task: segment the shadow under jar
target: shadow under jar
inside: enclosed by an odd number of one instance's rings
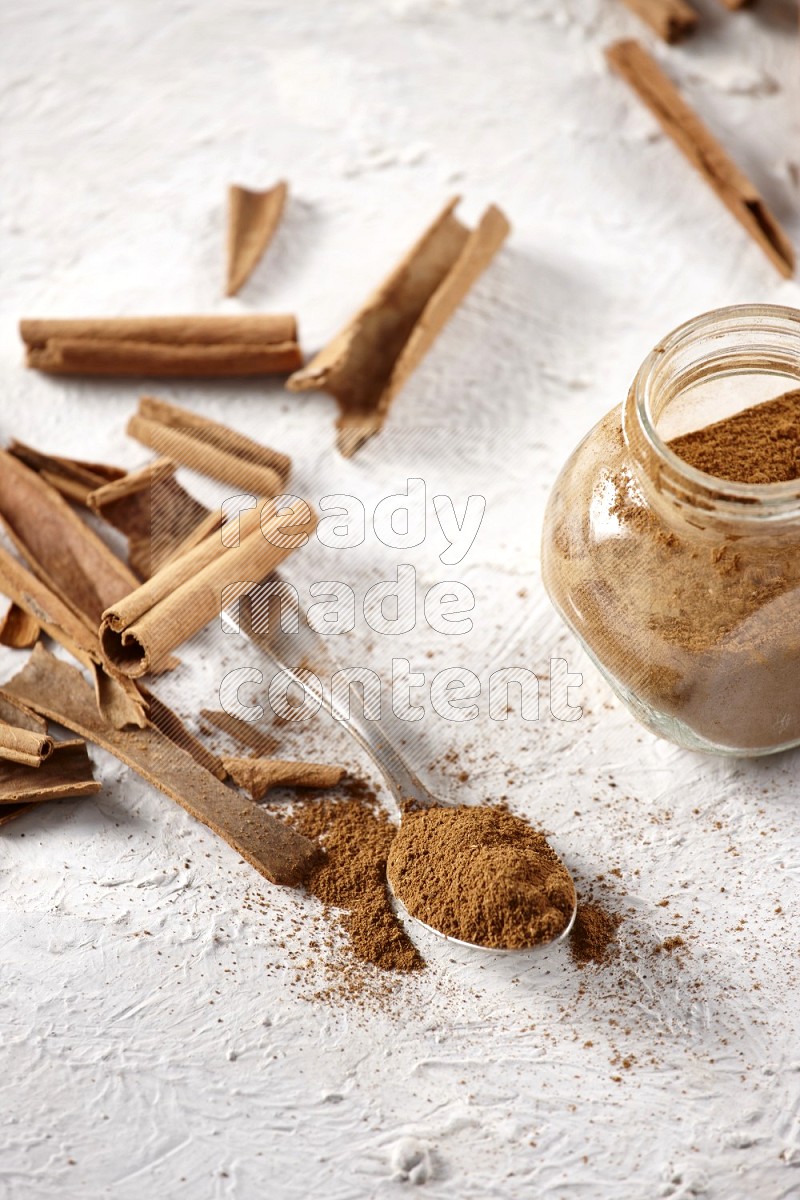
[[[732,755],[765,755],[800,743],[800,480],[760,484],[733,482],[696,470],[670,449],[670,441],[800,387],[800,311],[775,306],[749,305],[712,311],[680,327],[654,349],[640,368],[626,401],[603,418],[573,452],[555,484],[546,513],[542,549],[544,581],[551,599],[622,701],[653,732],[690,749]]]

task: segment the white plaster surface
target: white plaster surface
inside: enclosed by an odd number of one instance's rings
[[[123,432],[141,384],[55,381],[24,371],[15,325],[20,316],[199,311],[297,310],[307,351],[325,341],[455,190],[471,220],[492,200],[508,211],[515,234],[398,400],[384,432],[348,463],[335,454],[331,398],[284,395],[279,384],[147,383],[147,389],[229,422],[293,455],[297,493],[353,492],[370,506],[417,476],[461,507],[470,493],[487,496],[487,515],[477,541],[458,568],[443,567],[433,525],[422,548],[397,554],[368,539],[357,549],[295,556],[287,577],[349,580],[362,591],[400,560],[414,563],[422,586],[459,577],[475,590],[474,631],[463,640],[434,635],[422,622],[399,643],[369,636],[361,619],[341,657],[386,673],[393,653],[427,672],[465,662],[484,680],[498,666],[527,665],[544,674],[553,655],[583,672],[583,720],[568,725],[543,708],[538,723],[490,721],[485,693],[477,721],[456,726],[431,712],[407,734],[408,755],[436,790],[478,801],[501,794],[547,829],[582,885],[626,915],[614,964],[578,971],[563,948],[537,961],[485,958],[426,941],[429,970],[364,1008],[308,999],[327,978],[308,945],[314,900],[267,885],[225,845],[104,753],[91,750],[104,789],[92,799],[49,806],[0,832],[0,1195],[9,1200],[55,1197],[397,1198],[401,1196],[757,1200],[800,1197],[799,754],[739,762],[704,759],[653,739],[623,711],[551,612],[539,580],[538,542],[545,495],[575,441],[622,396],[649,346],[680,321],[719,304],[761,300],[798,305],[798,284],[782,281],[604,65],[601,46],[620,34],[649,35],[612,0],[362,0],[358,2],[6,0],[2,15],[0,432],[54,451],[134,465],[147,457]],[[767,0],[734,17],[713,0],[699,0],[704,30],[682,49],[654,49],[755,179],[799,245],[795,6]],[[225,185],[265,186],[288,177],[291,201],[276,243],[238,299],[222,302]],[[217,630],[187,646],[165,693],[191,724],[240,652]],[[287,754],[342,758],[354,772],[368,773],[360,754],[323,721],[283,735]],[[687,944],[677,956],[651,950],[676,930]],[[3,652],[3,678],[19,667],[21,655]],[[198,494],[215,499],[206,481],[186,477]]]

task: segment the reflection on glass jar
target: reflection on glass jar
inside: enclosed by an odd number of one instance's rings
[[[800,312],[786,308],[751,305],[718,310],[691,321],[667,337],[644,361],[625,403],[608,414],[577,447],[560,474],[548,503],[543,538],[543,574],[551,599],[617,693],[640,720],[657,734],[696,750],[747,755],[768,753],[800,743],[800,478],[774,483],[735,482],[698,471],[670,448],[669,442],[800,387]]]

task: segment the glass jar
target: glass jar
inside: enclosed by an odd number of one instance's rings
[[[800,386],[800,311],[775,306],[747,305],[712,311],[678,328],[653,350],[638,372],[625,403],[603,418],[572,453],[554,486],[546,511],[542,554],[544,582],[552,601],[622,701],[653,732],[690,749],[733,755],[766,754],[800,744],[800,480],[766,484],[732,483],[695,469],[670,449],[668,441]]]

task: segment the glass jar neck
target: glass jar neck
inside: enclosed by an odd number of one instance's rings
[[[778,377],[783,381],[775,393],[800,387],[800,310],[768,305],[745,305],[711,311],[683,325],[657,345],[640,367],[623,408],[623,432],[641,488],[655,507],[677,509],[691,524],[720,526],[740,523],[744,529],[800,521],[800,479],[770,484],[748,484],[721,479],[698,470],[676,454],[657,430],[671,406],[686,402],[689,391],[718,379],[757,374]]]

